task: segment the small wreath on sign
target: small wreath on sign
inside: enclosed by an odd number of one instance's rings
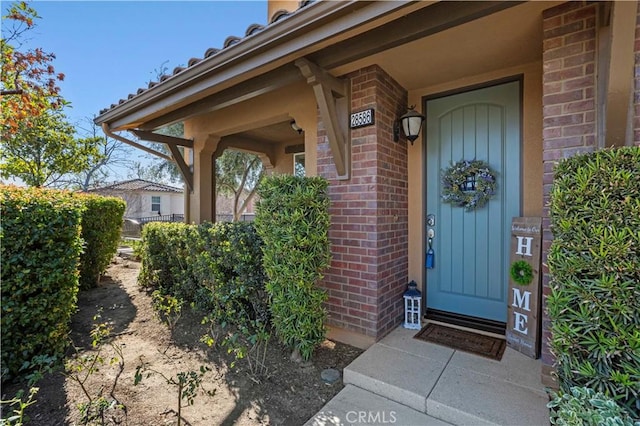
[[[530,264],[524,260],[515,261],[511,266],[510,271],[511,277],[515,283],[525,286],[531,283],[533,279],[533,270]]]
[[[442,193],[441,197],[443,202],[452,204],[459,207],[464,207],[466,211],[471,211],[484,206],[495,195],[497,186],[496,177],[496,173],[484,162],[480,160],[461,160],[442,171]]]

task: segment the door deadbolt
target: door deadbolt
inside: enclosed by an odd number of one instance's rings
[[[426,221],[428,226],[430,227],[434,227],[435,225],[435,215],[433,214],[429,214],[428,216],[427,214],[427,219]]]

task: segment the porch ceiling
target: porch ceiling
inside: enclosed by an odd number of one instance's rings
[[[265,142],[276,143],[288,142],[294,139],[299,139],[299,134],[295,131],[292,128],[289,121],[279,123],[238,133],[233,136],[235,136],[253,140],[257,140]]]
[[[413,90],[499,69],[541,60],[542,56],[542,11],[562,2],[532,1],[509,8],[488,16],[439,32],[331,70],[333,75],[342,75],[370,65],[377,64],[396,79],[406,89]]]

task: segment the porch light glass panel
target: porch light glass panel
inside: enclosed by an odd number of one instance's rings
[[[403,129],[404,133],[407,138],[412,144],[416,140],[418,136],[425,118],[424,116],[414,110],[412,106],[400,119]]]

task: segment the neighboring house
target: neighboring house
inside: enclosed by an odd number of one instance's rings
[[[303,153],[305,174],[322,176],[330,180],[332,262],[321,285],[327,289],[330,337],[367,347],[401,323],[404,292],[409,280],[415,280],[423,291],[427,316],[438,315],[446,320],[464,319],[471,326],[493,325],[504,330],[510,301],[507,289],[511,217],[526,216],[543,217],[543,260],[552,240],[547,207],[555,162],[563,158],[609,146],[640,144],[640,36],[637,2],[533,1],[526,2],[352,1],[269,1],[269,25],[251,25],[243,37],[230,36],[220,49],[212,48],[165,76],[101,111],[95,121],[108,133],[127,130],[146,140],[164,141],[179,155],[178,145],[185,147],[185,158],[175,157],[188,185],[187,222],[211,220],[215,213],[213,159],[231,147],[261,154],[265,166],[275,172],[294,173],[294,155]],[[440,180],[442,168],[461,159],[486,161],[498,175],[498,192],[486,206],[471,213],[442,202]],[[427,117],[415,144],[395,135],[397,121],[410,104]],[[549,320],[543,315],[542,379],[549,384],[553,359],[547,345]],[[186,139],[161,137],[152,131],[176,121],[184,121]],[[425,270],[428,228],[434,229],[435,269]],[[543,292],[548,294],[549,272],[542,266]],[[427,228],[428,215],[434,215],[435,222]],[[365,112],[352,122],[349,114]]]
[[[103,195],[114,196],[122,198],[126,203],[126,208],[124,217],[128,219],[143,220],[153,219],[160,216],[169,221],[172,216],[177,221],[183,221],[184,215],[184,192],[182,189],[167,185],[148,181],[141,179],[132,179],[93,189],[89,191]]]

